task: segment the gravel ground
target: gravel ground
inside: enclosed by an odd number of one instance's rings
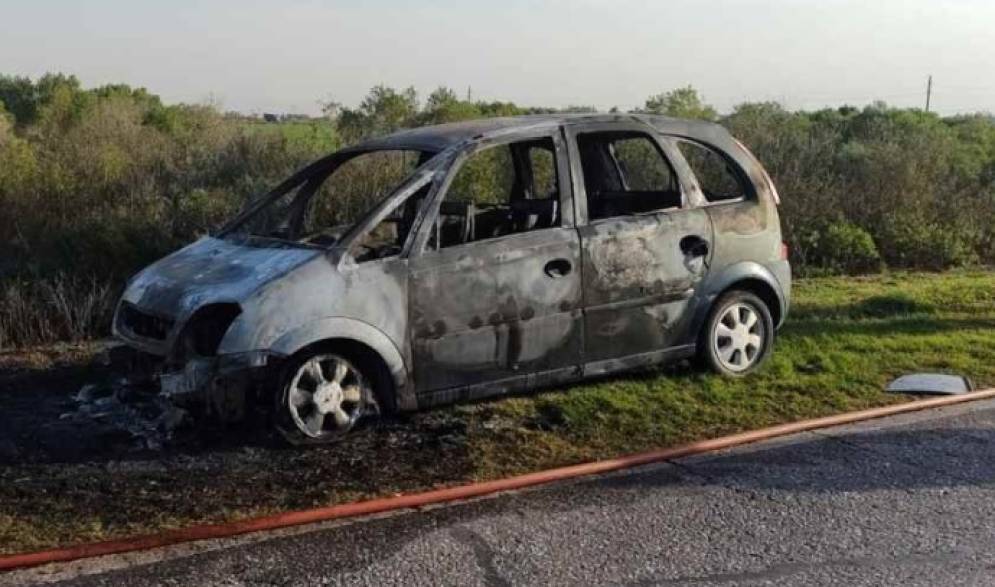
[[[0,585],[59,580],[75,585],[421,585],[616,584],[741,585],[989,585],[995,583],[995,416],[995,402],[989,401],[807,433],[624,473],[452,506],[303,530],[296,533],[183,547],[16,573],[0,577]]]

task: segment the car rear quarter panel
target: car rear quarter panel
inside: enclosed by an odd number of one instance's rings
[[[741,201],[702,204],[712,220],[713,240],[709,275],[698,294],[702,301],[695,325],[690,332],[696,332],[714,298],[737,282],[752,279],[769,284],[779,299],[781,320],[786,315],[790,297],[791,281],[790,265],[781,258],[782,235],[775,193],[759,161],[747,151],[721,126],[668,120],[665,131],[668,136],[700,142],[715,149],[726,156],[742,173],[753,193]],[[692,201],[705,202],[700,186],[692,181],[690,197]],[[648,118],[650,124],[658,123],[656,119]]]
[[[782,235],[773,186],[768,182],[765,173],[756,160],[730,138],[720,147],[740,169],[751,185],[753,192],[741,201],[709,204],[706,208],[712,221],[714,240],[710,282],[706,290],[711,294],[720,293],[736,281],[729,276],[736,276],[740,279],[758,279],[767,283],[777,292],[781,307],[777,309],[782,319],[786,315],[790,291],[790,268],[787,261],[782,258]]]

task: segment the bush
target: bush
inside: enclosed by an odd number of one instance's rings
[[[822,231],[815,233],[812,237],[808,248],[809,262],[830,272],[852,274],[879,272],[882,268],[882,260],[872,236],[860,227],[845,221],[838,221],[830,224]]]
[[[883,241],[887,243],[889,251],[889,264],[895,267],[932,269],[937,270],[974,264],[979,261],[977,247],[981,236],[966,223],[960,226],[948,224],[916,212],[894,214],[884,225],[882,232]]]
[[[0,346],[104,335],[108,332],[110,307],[125,278],[146,264],[219,225],[242,206],[299,167],[339,146],[341,137],[354,140],[407,126],[491,116],[556,112],[551,108],[521,108],[511,103],[462,101],[453,91],[441,87],[421,106],[414,91],[377,86],[357,109],[329,104],[326,112],[336,120],[268,124],[222,113],[212,106],[166,105],[144,89],[115,84],[86,91],[74,77],[54,74],[35,80],[0,75],[0,274]],[[990,115],[944,118],[917,110],[890,108],[882,104],[794,113],[775,103],[742,104],[718,121],[751,148],[770,172],[782,195],[781,219],[798,273],[869,272],[887,266],[937,269],[995,260],[995,123]],[[716,120],[716,113],[692,87],[650,97],[644,109]],[[340,190],[342,208],[358,205],[359,189]]]
[[[740,106],[722,122],[754,151],[770,172],[782,196],[781,215],[787,241],[792,245],[794,266],[802,272],[855,271],[840,264],[877,264],[867,242],[875,244],[880,260],[890,267],[941,269],[980,262],[995,263],[995,120],[990,115],[942,119],[935,114],[874,104],[863,109],[844,108],[814,112],[788,112],[776,104],[749,104]],[[863,251],[857,259],[839,260],[828,245],[833,238]],[[873,237],[870,241],[838,226],[830,236],[829,227],[838,222],[859,228]]]
[[[9,281],[0,288],[0,348],[27,346],[60,340],[74,341],[94,338],[106,335],[115,303],[121,291],[106,282],[63,275],[58,275],[50,278],[27,281]]]

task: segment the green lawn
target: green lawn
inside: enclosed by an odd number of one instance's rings
[[[844,277],[797,280],[794,305],[771,359],[758,374],[737,381],[699,373],[686,367],[639,373],[531,395],[459,406],[412,415],[359,431],[339,445],[303,450],[271,446],[251,431],[245,439],[229,436],[192,448],[123,458],[120,454],[91,455],[84,461],[29,459],[0,466],[0,553],[153,531],[167,527],[225,520],[488,479],[660,447],[775,424],[910,400],[881,391],[889,379],[909,371],[936,370],[966,374],[980,386],[995,385],[995,272],[956,272],[943,274],[894,274],[857,278]],[[47,386],[35,380],[4,391],[5,417],[14,417],[14,406],[36,406],[23,394],[42,394]]]
[[[772,356],[761,372],[743,379],[726,379],[686,369],[613,379],[496,403],[457,408],[471,418],[481,411],[509,422],[502,438],[488,437],[476,442],[480,476],[496,475],[668,445],[791,421],[903,401],[909,398],[882,393],[884,386],[896,376],[913,371],[948,371],[969,375],[978,386],[995,385],[995,274],[988,272],[958,272],[941,274],[892,274],[880,276],[797,279],[793,305]]]

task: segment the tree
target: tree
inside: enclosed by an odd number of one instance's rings
[[[483,115],[478,105],[468,101],[460,100],[454,90],[441,86],[429,95],[423,112],[420,118],[420,122],[427,125],[479,118]]]
[[[318,101],[323,115],[330,120],[335,121],[338,117],[342,110],[342,104],[330,97],[325,101]]]
[[[38,102],[34,85],[28,77],[0,75],[0,102],[4,103],[7,112],[11,114],[17,123],[25,125],[33,121],[37,114]]]
[[[413,86],[401,91],[382,85],[373,87],[357,109],[342,108],[337,120],[338,130],[346,143],[352,143],[367,137],[387,134],[404,127],[415,125],[418,112],[417,94]]]
[[[511,102],[505,102],[495,101],[493,102],[478,102],[474,105],[480,110],[482,117],[499,117],[516,116],[525,113],[523,109]]]
[[[695,88],[689,85],[672,91],[652,96],[646,100],[644,108],[640,112],[655,114],[661,114],[681,118],[715,121],[718,117],[718,113],[713,107],[705,103]]]

